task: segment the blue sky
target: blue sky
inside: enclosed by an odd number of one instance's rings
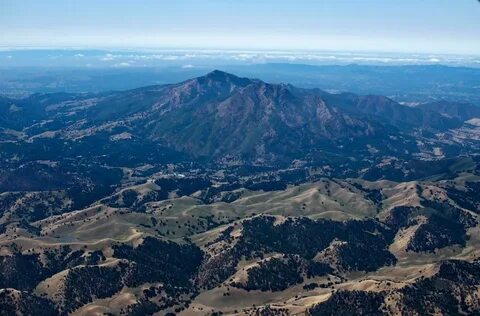
[[[134,1],[130,0],[84,0],[80,1],[66,0],[0,0],[0,47],[70,47],[93,48],[199,48],[321,50],[372,51],[468,54],[480,55],[480,3],[475,0],[329,0],[322,1],[292,0],[155,0]]]

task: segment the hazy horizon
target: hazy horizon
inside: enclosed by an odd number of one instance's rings
[[[208,68],[232,65],[252,65],[277,63],[313,65],[381,65],[385,66],[402,65],[440,65],[453,66],[480,67],[480,56],[472,55],[448,54],[426,54],[367,52],[330,51],[270,50],[230,50],[186,49],[86,49],[65,48],[55,49],[47,48],[39,49],[23,48],[5,49],[0,49],[0,67],[24,67],[28,66],[51,67],[114,68],[176,67],[185,68]]]
[[[111,49],[213,49],[299,51],[342,51],[353,52],[445,54],[480,55],[480,4],[473,0],[440,0],[389,2],[378,0],[359,1],[345,0],[315,2],[307,1],[257,1],[249,0],[240,2],[211,0],[205,1],[182,0],[173,2],[157,1],[84,1],[77,3],[72,0],[40,2],[30,0],[22,1],[0,0],[0,17],[3,29],[0,35],[0,46],[6,48],[38,47],[47,48]]]

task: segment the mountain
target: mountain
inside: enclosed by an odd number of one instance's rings
[[[94,118],[92,122],[96,124],[102,121],[122,120],[127,127],[139,136],[163,143],[177,150],[191,154],[196,157],[221,158],[228,156],[244,159],[272,161],[286,159],[292,160],[306,155],[310,152],[337,139],[352,137],[373,137],[384,132],[379,124],[355,118],[325,103],[314,91],[299,89],[286,85],[271,85],[258,80],[243,79],[220,71],[215,71],[204,76],[173,85],[147,87],[108,97],[86,111],[85,118]]]
[[[147,137],[164,141],[179,150],[193,153],[197,156],[220,157],[228,155],[255,159],[276,160],[276,156],[294,158],[305,156],[312,150],[337,139],[352,137],[374,137],[383,131],[379,125],[373,122],[359,120],[327,104],[317,95],[311,91],[299,89],[286,85],[272,85],[256,80],[243,79],[219,71],[215,71],[203,77],[195,79],[170,87],[157,97],[154,111],[150,111],[142,122],[149,131]]]
[[[65,163],[72,164],[79,157],[88,157],[89,162],[127,166],[183,161],[236,166],[286,167],[298,163],[314,167],[328,165],[332,172],[358,176],[360,172],[385,159],[432,159],[470,154],[478,148],[478,130],[463,121],[476,118],[476,108],[470,107],[460,110],[460,105],[445,102],[442,109],[458,108],[447,113],[437,112],[433,106],[408,107],[383,96],[359,96],[349,93],[333,94],[317,89],[302,89],[286,84],[271,84],[255,79],[242,78],[217,70],[200,77],[174,84],[150,86],[126,91],[91,94],[35,94],[23,99],[1,98],[0,103],[0,139],[4,160],[16,168],[19,161],[52,160],[60,152]]]
[[[311,161],[324,161],[336,157],[356,155],[360,159],[373,156],[413,154],[420,151],[412,135],[422,131],[431,133],[440,132],[461,126],[462,122],[456,117],[447,117],[429,109],[406,107],[382,96],[358,96],[351,94],[330,94],[317,89],[303,89],[285,84],[269,84],[262,81],[242,78],[220,71],[214,71],[206,75],[176,84],[146,87],[128,91],[97,94],[38,94],[19,100],[2,100],[1,108],[3,127],[23,130],[29,138],[37,138],[45,133],[63,139],[83,139],[102,135],[112,138],[135,139],[171,149],[198,159],[221,162],[232,161],[263,165],[276,164],[288,164],[297,159]]]

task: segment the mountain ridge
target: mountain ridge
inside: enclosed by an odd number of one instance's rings
[[[240,161],[257,164],[288,164],[297,159],[316,161],[335,156],[355,156],[361,159],[374,159],[382,155],[399,156],[417,154],[427,149],[432,152],[434,147],[452,146],[436,138],[436,134],[462,127],[463,120],[477,113],[471,110],[460,116],[447,116],[435,112],[431,107],[408,107],[383,96],[359,96],[349,93],[333,94],[317,89],[305,89],[286,84],[270,84],[257,79],[242,78],[219,70],[215,70],[205,75],[174,84],[150,86],[127,91],[85,95],[71,94],[33,95],[29,98],[18,100],[1,100],[0,109],[5,127],[24,131],[30,138],[53,134],[64,139],[106,134],[117,140],[125,135],[165,146],[193,157],[214,161]],[[420,136],[429,140],[420,147],[414,140]],[[444,111],[450,108],[450,104],[443,104]]]

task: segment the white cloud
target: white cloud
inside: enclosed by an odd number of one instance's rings
[[[117,57],[109,53],[107,54],[103,57],[100,59],[103,61],[111,61],[115,59]]]
[[[115,64],[112,66],[117,67],[130,67],[131,65],[131,64],[126,62],[123,62]]]

